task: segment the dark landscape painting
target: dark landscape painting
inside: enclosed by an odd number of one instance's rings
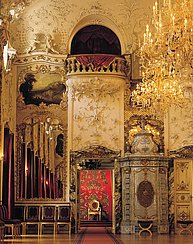
[[[58,75],[42,75],[41,78],[36,75],[35,75],[31,73],[25,75],[25,79],[24,77],[25,82],[21,84],[20,88],[20,92],[22,95],[24,99],[25,105],[32,104],[38,105],[43,102],[47,105],[52,104],[60,104],[63,94],[66,90],[66,88],[65,84],[60,81],[61,77]]]

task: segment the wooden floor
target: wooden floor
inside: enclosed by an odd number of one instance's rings
[[[69,236],[68,234],[59,234],[55,236],[53,235],[31,236],[22,236],[21,238],[13,239],[9,238],[4,240],[4,243],[13,243],[22,244],[26,243],[31,244],[49,244],[53,243],[60,244],[66,244],[70,243],[75,244],[130,244],[128,243],[135,244],[133,243],[142,244],[164,244],[168,243],[175,244],[193,244],[193,236],[189,235],[163,235],[153,234],[153,237],[145,236],[139,237],[137,233],[132,235],[125,234],[119,235],[113,235],[107,228],[99,227],[98,229],[90,227],[84,229],[78,234],[73,234]]]

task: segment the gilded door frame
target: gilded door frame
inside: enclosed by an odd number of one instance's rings
[[[95,169],[98,170],[110,170],[111,172],[111,180],[112,185],[111,189],[112,199],[112,207],[111,211],[112,215],[112,232],[115,233],[115,210],[114,212],[115,206],[115,196],[114,198],[115,194],[114,177],[114,169],[112,168],[107,168],[109,169],[103,168],[99,168],[101,169]],[[79,220],[78,225],[80,228],[80,220],[79,216],[80,210],[80,196],[79,192],[80,186],[80,170],[82,169],[78,169],[77,176],[77,182],[78,186],[77,191],[77,200],[78,220]]]
[[[121,219],[120,220],[121,212],[121,187],[120,172],[120,168],[117,160],[120,156],[120,151],[114,151],[104,147],[100,146],[92,146],[88,148],[80,151],[71,151],[70,154],[70,200],[72,205],[72,209],[73,223],[72,227],[75,233],[78,233],[80,221],[79,220],[79,181],[78,177],[79,169],[79,165],[83,160],[88,159],[98,159],[102,161],[107,160],[109,161],[109,167],[112,171],[112,228],[112,233],[118,233],[119,231]]]

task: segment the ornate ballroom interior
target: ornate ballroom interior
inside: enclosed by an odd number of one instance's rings
[[[159,234],[180,233],[184,227],[190,232],[193,219],[192,189],[193,157],[193,117],[192,96],[193,82],[192,57],[193,25],[192,2],[187,0],[180,1],[128,0],[85,0],[81,2],[74,0],[2,0],[0,4],[0,107],[1,111],[0,144],[0,213],[2,221],[1,209],[6,210],[7,218],[11,220],[15,218],[20,220],[20,230],[24,234],[37,234],[61,232],[78,233],[82,226],[108,226],[116,234],[134,234],[139,232],[141,222],[151,225],[151,231]],[[17,226],[12,223],[13,233],[17,232]],[[5,223],[5,231],[9,232],[9,224]]]

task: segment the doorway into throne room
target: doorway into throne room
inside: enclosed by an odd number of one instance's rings
[[[80,215],[79,218],[80,222],[80,226],[112,226],[112,176],[113,172],[109,169],[81,169],[79,172],[79,211]],[[90,204],[95,201],[99,203],[99,217],[98,214],[89,214]]]
[[[107,227],[107,226],[111,227],[112,233],[118,233],[120,227],[121,217],[121,197],[120,174],[120,169],[119,164],[117,159],[120,157],[120,151],[114,151],[105,147],[96,145],[93,145],[80,151],[71,151],[70,160],[71,164],[70,187],[70,197],[72,205],[72,215],[74,219],[74,225],[72,225],[72,229],[73,227],[75,232],[77,234],[81,227],[93,226],[94,228],[97,224],[100,226]],[[101,184],[103,184],[104,193],[100,193],[99,198],[99,202],[101,198],[106,199],[106,203],[100,203],[100,207],[102,208],[101,221],[94,219],[98,216],[93,217],[93,219],[90,218],[90,220],[86,219],[88,216],[88,199],[91,199],[91,197],[98,196],[99,189],[102,189]],[[105,191],[110,193],[105,198],[104,195]],[[92,188],[95,191],[92,194]],[[90,192],[86,189],[89,188]],[[85,200],[86,197],[87,203]],[[108,209],[105,207],[108,206]],[[107,189],[106,187],[110,187]]]

